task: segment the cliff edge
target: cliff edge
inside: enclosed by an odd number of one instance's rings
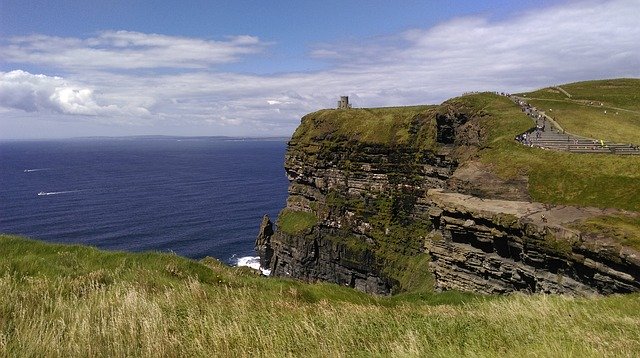
[[[605,230],[602,218],[616,218],[635,227],[640,221],[637,213],[626,211],[626,204],[616,209],[588,208],[550,203],[553,199],[535,202],[540,196],[539,181],[527,163],[518,162],[520,156],[537,155],[537,149],[516,147],[510,134],[526,130],[530,124],[509,99],[494,94],[484,93],[454,99],[437,106],[424,106],[370,109],[322,110],[305,116],[289,143],[285,159],[285,169],[290,182],[288,202],[276,221],[274,231],[268,218],[263,219],[256,247],[264,267],[271,270],[271,275],[313,281],[327,281],[375,294],[389,294],[406,291],[441,289],[454,289],[490,293],[503,293],[515,291],[584,294],[639,291],[640,263],[637,248],[621,239],[620,231]]]

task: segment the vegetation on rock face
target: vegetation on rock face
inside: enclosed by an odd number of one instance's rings
[[[197,262],[166,254],[105,252],[86,247],[46,244],[14,237],[0,236],[0,356],[90,356],[94,357],[203,356],[257,356],[272,357],[295,356],[315,357],[338,356],[496,356],[506,353],[519,356],[634,356],[640,349],[640,297],[636,295],[584,298],[514,295],[498,299],[451,292],[440,294],[405,294],[387,298],[371,296],[332,284],[306,284],[289,280],[259,277],[247,268],[229,268],[212,259]]]
[[[640,157],[559,152],[526,147],[514,141],[514,137],[532,127],[533,123],[515,104],[505,97],[489,93],[481,93],[454,98],[439,106],[394,107],[374,109],[324,110],[312,113],[304,117],[292,140],[296,147],[331,151],[332,146],[341,141],[353,141],[359,143],[381,144],[386,146],[411,145],[419,149],[435,149],[435,115],[444,108],[465,113],[479,122],[480,129],[487,132],[487,141],[481,144],[480,159],[501,177],[506,179],[524,176],[529,178],[529,191],[533,200],[547,203],[617,208],[640,211]],[[533,98],[555,99],[559,109],[564,106],[574,108],[557,120],[570,131],[570,121],[575,120],[576,134],[589,135],[600,138],[640,144],[640,80],[636,79],[610,80],[582,82],[561,86],[572,95],[571,99],[553,88],[526,93],[533,105]],[[595,106],[583,105],[590,101],[627,109],[618,115],[600,114],[592,116]],[[595,132],[584,132],[590,127],[598,127]]]
[[[640,212],[640,157],[560,152],[527,147],[517,142],[513,138],[533,127],[533,121],[509,98],[491,93],[476,93],[452,99],[438,106],[426,106],[318,111],[305,116],[290,142],[287,162],[293,178],[302,178],[300,182],[294,182],[290,202],[293,210],[301,207],[316,214],[314,219],[303,220],[285,209],[278,225],[287,233],[296,232],[288,222],[298,223],[303,230],[314,224],[320,228],[313,235],[331,236],[332,241],[344,244],[344,257],[365,257],[374,263],[370,273],[392,281],[393,292],[415,292],[429,288],[433,281],[427,270],[416,270],[413,276],[405,274],[415,260],[425,267],[429,257],[422,257],[423,243],[430,230],[428,219],[416,211],[416,199],[424,194],[424,188],[446,184],[448,166],[455,167],[455,160],[461,165],[468,161],[505,182],[522,183],[522,191],[527,198],[543,203],[616,208]],[[614,80],[602,82],[574,84],[561,87],[574,94],[569,102],[560,90],[550,89],[534,92],[542,98],[567,103],[586,110],[574,114],[587,116],[592,108],[581,104],[589,98],[604,100],[611,106],[626,106],[632,111],[639,80]],[[615,136],[614,117],[609,116],[600,126],[606,135]],[[630,243],[628,231],[606,230],[623,244]],[[609,95],[603,88],[612,86],[621,90],[618,95]],[[565,242],[549,239],[551,246],[561,249]],[[582,228],[597,230],[595,225],[587,225]],[[382,175],[383,179],[376,182],[375,175]],[[636,221],[626,225],[633,229]]]
[[[317,222],[317,218],[314,213],[301,211],[296,211],[288,209],[284,209],[279,215],[277,225],[278,229],[288,234],[298,234],[314,226]]]
[[[578,223],[574,226],[576,228],[594,234],[592,235],[614,238],[623,245],[635,248],[636,250],[640,250],[640,216],[625,215],[619,214],[618,215],[604,216],[589,219],[584,222]]]

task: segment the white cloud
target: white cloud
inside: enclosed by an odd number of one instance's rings
[[[0,58],[7,62],[43,64],[71,70],[84,69],[128,69],[151,68],[205,68],[214,65],[237,61],[241,56],[261,52],[266,45],[254,36],[232,36],[223,41],[219,41],[127,31],[105,31],[94,37],[86,39],[53,37],[55,36],[37,35],[13,37],[0,46]]]
[[[320,108],[333,107],[339,95],[349,95],[356,106],[379,106],[436,103],[467,91],[482,90],[517,91],[580,80],[619,77],[640,77],[640,28],[637,24],[640,1],[615,0],[601,2],[583,1],[529,11],[504,20],[495,21],[480,17],[457,18],[431,28],[410,30],[383,38],[365,39],[357,43],[315,46],[311,55],[331,61],[329,70],[262,75],[216,72],[210,66],[238,60],[243,56],[261,51],[265,45],[256,37],[242,36],[216,41],[119,31],[105,32],[91,39],[57,38],[39,35],[10,40],[9,44],[0,48],[0,57],[13,62],[36,63],[69,71],[65,79],[29,74],[30,80],[17,83],[3,80],[0,90],[0,106],[23,109],[27,111],[52,110],[66,114],[78,113],[104,115],[118,111],[133,123],[155,123],[157,127],[207,125],[213,130],[235,128],[234,135],[289,134],[297,125],[302,115]],[[170,66],[179,70],[169,74],[152,69]],[[143,71],[116,71],[116,69],[147,68]],[[67,82],[91,85],[68,85]]]
[[[345,72],[354,75],[368,74],[383,89],[401,88],[416,93],[442,89],[450,95],[464,90],[489,89],[501,90],[507,87],[528,88],[584,79],[640,75],[640,28],[637,15],[640,11],[640,1],[573,2],[567,5],[535,10],[502,21],[492,22],[485,18],[475,17],[455,19],[429,29],[414,29],[392,37],[393,42],[387,38],[369,41],[362,45],[353,42],[337,50],[334,44],[329,49],[317,48],[313,54],[324,56],[333,53],[341,54],[334,57]]]
[[[99,116],[128,115],[143,115],[149,112],[142,108],[123,109],[115,105],[102,106],[97,103],[92,88],[70,84],[61,77],[53,77],[40,74],[33,74],[19,70],[9,72],[0,72],[0,106],[23,110],[29,112],[53,112],[61,114]]]

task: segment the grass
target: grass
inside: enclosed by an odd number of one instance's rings
[[[318,220],[315,214],[310,212],[299,211],[295,211],[290,209],[284,209],[280,214],[278,218],[277,225],[278,229],[288,234],[298,234],[312,227],[316,224]]]
[[[533,126],[531,120],[525,115],[509,99],[488,93],[458,97],[449,102],[461,107],[482,108],[488,115],[481,118],[481,125],[488,130],[487,146],[480,151],[480,160],[492,168],[494,172],[504,179],[525,176],[529,178],[529,192],[533,200],[553,204],[565,204],[583,206],[608,207],[640,211],[640,157],[593,154],[579,154],[531,148],[520,145],[513,140],[514,136]]]
[[[412,121],[425,116],[436,108],[436,106],[411,106],[403,107],[367,108],[343,110],[322,110],[306,115],[302,120],[301,124],[292,136],[292,141],[306,143],[320,142],[325,139],[332,140],[356,141],[369,144],[407,144],[410,138],[409,129]]]
[[[630,112],[604,107],[591,106],[579,103],[567,101],[561,101],[539,100],[529,99],[529,103],[546,111],[547,114],[551,116],[568,132],[591,138],[623,143],[640,144],[640,112]],[[552,109],[551,113],[547,109]]]
[[[634,356],[640,349],[640,295],[632,295],[591,298],[573,298],[538,295],[491,298],[456,293],[411,295],[407,294],[389,298],[372,297],[335,285],[302,283],[253,275],[247,270],[226,267],[211,259],[199,263],[170,255],[113,253],[77,246],[52,245],[2,235],[0,245],[4,249],[0,267],[0,356],[76,356],[109,357],[197,356],[272,357],[303,356],[307,357],[378,356],[526,356]],[[75,257],[46,267],[59,257]]]
[[[591,138],[624,143],[640,144],[640,79],[619,79],[615,80],[590,81],[574,83],[560,86],[572,95],[570,99],[555,88],[547,88],[527,93],[519,94],[526,97],[529,103],[543,110],[557,121],[568,132]]]
[[[601,102],[607,106],[625,108],[631,110],[640,111],[640,79],[626,78],[621,79],[615,79],[588,81],[579,82],[562,85],[562,88],[569,92],[574,100],[581,100],[586,101],[591,100]]]

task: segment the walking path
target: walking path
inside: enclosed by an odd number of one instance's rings
[[[522,111],[526,113],[529,117],[533,119],[535,126],[524,133],[516,136],[516,140],[521,143],[528,146],[579,153],[604,153],[624,155],[640,155],[640,146],[636,146],[629,144],[623,144],[583,137],[565,132],[563,128],[549,116],[544,112],[537,109],[531,106],[521,98],[513,95],[503,94],[521,107]]]
[[[564,94],[569,98],[573,97],[566,91],[559,86],[554,87]]]

